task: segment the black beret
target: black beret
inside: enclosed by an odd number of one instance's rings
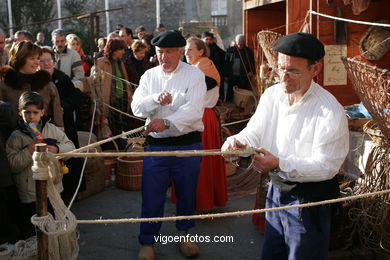
[[[319,60],[325,55],[324,46],[314,35],[306,33],[298,32],[296,33],[289,34],[275,41],[272,47],[273,50],[287,55],[292,56],[306,58],[312,60]]]
[[[183,36],[179,33],[174,31],[166,31],[161,33],[156,36],[151,40],[151,44],[155,46],[168,48],[179,47],[183,47],[186,45],[186,41]]]

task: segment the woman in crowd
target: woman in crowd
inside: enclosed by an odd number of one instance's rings
[[[64,126],[64,130],[67,136],[74,144],[76,148],[79,148],[79,144],[77,132],[77,126],[75,120],[75,116],[79,115],[78,110],[81,104],[81,91],[75,87],[70,78],[63,72],[54,68],[55,55],[51,48],[47,47],[42,47],[42,54],[40,60],[40,68],[46,71],[51,75],[51,79],[57,88],[60,96],[61,102],[64,112],[63,116]],[[66,202],[71,199],[77,187],[81,173],[82,161],[80,158],[71,158],[65,162],[67,167],[69,168],[69,174],[64,175],[63,180],[64,191],[61,194],[65,201]],[[82,185],[81,190],[85,189],[84,185]]]
[[[90,72],[90,64],[89,66],[90,61],[86,55],[85,55],[83,50],[82,47],[82,42],[80,38],[77,35],[73,34],[69,34],[66,36],[67,46],[67,47],[76,51],[80,56],[82,63],[85,75],[85,76],[89,76]]]
[[[144,73],[144,72],[152,67],[152,65],[148,60],[146,56],[147,46],[139,40],[135,40],[131,46],[132,52],[133,54],[130,59],[131,61],[128,65],[127,70],[130,82],[135,84],[138,85],[141,77]]]
[[[158,65],[159,65],[157,58],[156,52],[154,47],[152,46],[151,41],[153,37],[153,35],[151,34],[145,34],[141,40],[141,42],[145,44],[147,47],[146,52],[146,56],[149,61],[152,65],[154,67]]]
[[[205,128],[202,134],[202,143],[203,149],[220,149],[221,145],[220,130],[219,124],[213,108],[217,103],[219,96],[220,76],[213,62],[207,57],[209,52],[205,43],[200,39],[196,37],[190,37],[187,41],[185,49],[185,55],[188,63],[197,67],[206,75],[207,92],[204,103],[205,109],[203,117],[203,121]],[[214,206],[226,207],[227,197],[226,168],[224,159],[220,156],[203,156],[201,163],[201,168],[198,182],[196,198],[196,209],[199,211],[211,210]]]
[[[61,106],[60,98],[57,89],[51,81],[49,73],[43,70],[38,70],[40,57],[42,53],[41,48],[33,43],[28,41],[21,41],[13,44],[9,54],[9,58],[8,65],[0,68],[0,100],[11,103],[18,107],[19,98],[22,92],[31,90],[37,92],[44,98],[44,108],[46,115],[51,117],[52,121],[56,126],[63,127],[63,110]]]
[[[99,104],[103,116],[108,119],[110,129],[114,135],[120,134],[123,130],[128,130],[127,123],[127,117],[118,112],[108,108],[107,105],[109,105],[124,112],[129,112],[132,97],[132,93],[128,83],[128,78],[125,67],[121,59],[122,56],[125,51],[126,46],[124,41],[117,39],[112,39],[107,42],[105,49],[104,56],[97,60],[97,68],[92,67],[92,75],[96,76],[94,80],[98,81],[99,86],[97,92],[101,94],[101,99],[104,104]],[[102,137],[109,137],[103,135]],[[101,75],[100,77],[96,75]]]

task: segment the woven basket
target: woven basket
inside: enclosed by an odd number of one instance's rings
[[[134,158],[128,158],[118,158],[116,176],[116,184],[119,188],[132,191],[137,191],[141,190],[142,184],[142,160],[134,160]]]
[[[366,32],[360,41],[359,48],[362,56],[369,60],[379,60],[390,48],[390,39],[388,39],[390,36],[390,28],[386,27],[378,26],[371,26]],[[377,21],[377,23],[390,24],[390,20],[385,19]]]
[[[218,115],[221,122],[222,123],[223,123],[228,119],[229,115],[229,109],[228,107],[220,106],[215,106],[215,110],[217,115]]]
[[[256,105],[256,97],[255,97],[253,92],[249,90],[239,88],[236,86],[233,87],[234,95],[234,102],[236,105],[237,106],[245,109],[245,111],[251,112],[255,109]]]
[[[373,142],[380,146],[390,146],[390,140],[385,138],[385,137],[374,120],[369,120],[363,127],[363,129],[366,134],[369,135]]]
[[[352,82],[355,90],[357,94],[362,101],[367,110],[375,121],[384,136],[388,141],[390,137],[390,70],[381,69],[351,58],[341,57],[348,74],[348,76]]]

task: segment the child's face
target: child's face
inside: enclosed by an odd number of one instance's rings
[[[33,105],[29,105],[23,109],[19,109],[19,115],[22,116],[23,119],[26,124],[28,124],[32,122],[35,123],[39,123],[39,122],[41,118],[44,114],[44,109],[39,109],[37,106]]]

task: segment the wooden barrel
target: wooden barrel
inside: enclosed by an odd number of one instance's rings
[[[132,191],[137,191],[141,190],[142,184],[142,164],[143,160],[138,160],[141,158],[127,157],[119,158],[117,160],[116,181],[116,184],[119,188]]]

